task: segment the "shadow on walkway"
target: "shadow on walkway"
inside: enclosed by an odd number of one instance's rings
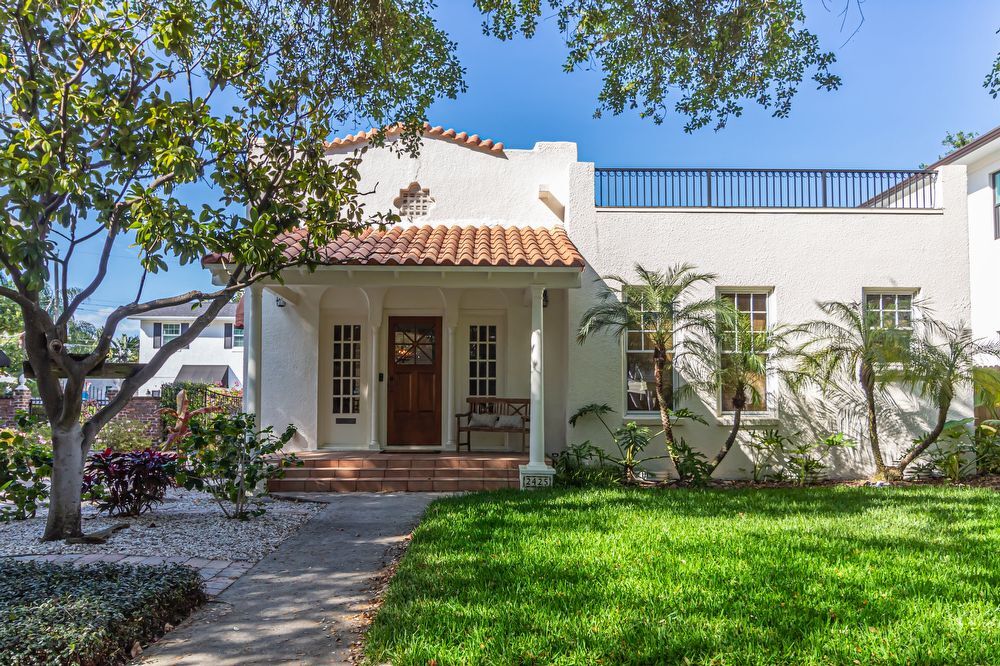
[[[430,493],[356,494],[312,494],[330,504],[235,583],[147,651],[140,663],[150,666],[181,665],[218,666],[252,664],[347,664],[350,645],[356,639],[360,616],[370,600],[368,581],[389,562],[393,548],[402,543],[418,522],[428,504],[439,495]]]

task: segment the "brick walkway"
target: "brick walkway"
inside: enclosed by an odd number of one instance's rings
[[[206,593],[210,596],[216,596],[227,588],[241,576],[253,567],[253,563],[242,561],[216,560],[190,557],[155,557],[131,556],[116,554],[50,554],[46,555],[35,555],[15,556],[10,559],[21,561],[29,561],[52,562],[58,564],[70,564],[78,566],[99,562],[110,563],[153,565],[172,563],[182,564],[196,569],[204,580]]]

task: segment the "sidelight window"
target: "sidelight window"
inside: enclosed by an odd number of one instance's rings
[[[358,414],[360,410],[361,346],[361,326],[354,324],[338,324],[333,326],[333,392],[332,412],[336,414]]]

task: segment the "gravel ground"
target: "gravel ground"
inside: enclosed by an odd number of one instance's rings
[[[127,523],[129,527],[114,533],[105,544],[91,545],[39,541],[45,522],[44,509],[35,518],[0,525],[0,556],[40,554],[93,553],[172,557],[198,557],[210,559],[257,562],[271,551],[323,508],[321,504],[272,500],[267,503],[267,514],[244,521],[227,519],[208,494],[181,490],[171,490],[162,504],[156,506],[153,511],[136,518],[122,517],[111,518],[89,505],[84,505],[83,529],[85,533],[92,533],[117,523]]]

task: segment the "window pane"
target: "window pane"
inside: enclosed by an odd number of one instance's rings
[[[1000,206],[1000,172],[993,174],[994,201],[996,205]]]
[[[659,408],[655,390],[655,376],[652,353],[627,353],[626,358],[626,375],[625,379],[626,401],[626,406],[629,411],[657,411]],[[665,377],[666,391],[671,392],[671,377]]]
[[[332,390],[333,394],[332,411],[337,414],[356,414],[360,412],[360,400],[351,396],[360,395],[360,341],[360,325],[348,325],[338,324],[333,327],[332,336]]]
[[[469,331],[469,396],[496,396],[497,350],[497,327],[493,325],[471,325]]]

